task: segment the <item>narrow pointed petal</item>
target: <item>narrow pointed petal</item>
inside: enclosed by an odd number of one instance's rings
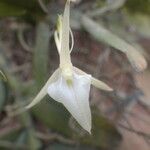
[[[68,85],[65,79],[61,76],[59,78],[56,82],[49,85],[48,90],[48,94],[55,100],[63,104],[77,121],[82,127],[90,133],[91,129],[91,113],[89,103],[89,96],[91,80],[91,76],[89,75],[79,75],[75,73],[73,75],[73,79],[72,84],[70,84]]]
[[[70,27],[70,0],[67,0],[65,7],[65,8],[62,20],[62,34],[61,43],[60,58],[60,64],[61,68],[67,64],[69,64],[70,66],[71,63],[69,43],[69,39]]]
[[[102,90],[111,91],[113,91],[113,89],[103,82],[93,77],[91,79],[91,84],[96,87]],[[86,75],[86,73],[78,68],[76,67],[74,67],[75,72],[77,72],[77,73],[82,75]]]
[[[92,78],[92,85],[96,87],[97,88],[102,89],[100,90],[113,91],[113,89],[103,82],[93,77]]]
[[[47,89],[50,83],[51,84],[53,82],[55,82],[57,80],[59,72],[60,72],[60,69],[57,69],[48,80],[44,86],[41,90],[29,105],[26,106],[26,109],[28,109],[32,107],[38,103],[45,97],[47,93]]]

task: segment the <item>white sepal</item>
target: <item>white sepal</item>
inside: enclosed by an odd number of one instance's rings
[[[58,75],[60,74],[60,69],[58,68],[52,75],[48,80],[41,90],[29,105],[26,106],[26,109],[28,109],[32,107],[38,103],[45,97],[47,93],[47,89],[49,85],[50,84],[54,82],[58,79]]]
[[[57,81],[49,85],[48,89],[47,90],[48,94],[55,100],[63,104],[72,115],[82,127],[90,133],[91,131],[91,113],[89,103],[89,96],[91,81],[91,76],[89,75],[79,75],[75,73],[73,73],[73,79],[71,84],[68,84],[61,74]]]
[[[102,89],[100,90],[113,91],[113,89],[103,82],[93,77],[91,79],[91,84],[97,88]],[[74,67],[74,71],[79,74],[81,75],[85,75],[88,73],[86,73],[80,69],[76,67]]]

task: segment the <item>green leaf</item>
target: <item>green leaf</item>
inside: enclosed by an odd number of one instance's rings
[[[122,39],[105,28],[91,19],[86,16],[83,15],[81,19],[81,21],[82,25],[87,32],[95,39],[100,42],[101,42],[105,43],[118,50],[124,53],[125,53],[131,64],[137,72],[138,71],[142,71],[147,67],[147,63],[143,55],[134,47],[133,46]]]
[[[11,16],[20,16],[26,13],[26,10],[22,8],[18,7],[14,5],[10,5],[6,3],[2,2],[0,2],[0,17]]]
[[[42,87],[45,82],[47,78],[48,70],[48,62],[49,46],[50,36],[51,32],[50,34],[50,29],[48,24],[44,22],[39,22],[38,26],[37,24],[36,35],[36,41],[34,50],[33,65],[34,68],[33,68],[35,80],[38,88],[38,90]]]

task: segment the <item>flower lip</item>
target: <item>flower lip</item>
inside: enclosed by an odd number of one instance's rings
[[[63,104],[66,108],[72,115],[76,120],[84,129],[90,133],[91,133],[91,113],[89,101],[89,96],[91,81],[91,75],[86,74],[84,75],[80,75],[75,72],[73,72],[72,84],[70,87],[67,82],[64,78],[60,72],[59,77],[55,82],[54,82],[48,86],[47,91],[47,92],[51,98],[52,97],[55,100]]]

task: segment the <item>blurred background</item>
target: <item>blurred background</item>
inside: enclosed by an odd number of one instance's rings
[[[150,0],[79,0],[71,5],[71,25],[75,39],[75,43],[72,55],[72,60],[74,65],[89,73],[110,85],[115,90],[110,93],[98,90],[92,87],[90,97],[90,102],[92,110],[92,135],[87,134],[75,121],[64,107],[47,96],[38,104],[26,112],[21,111],[35,96],[59,64],[58,54],[56,48],[53,35],[56,28],[56,24],[57,16],[63,12],[65,0],[0,0],[0,69],[4,75],[0,75],[0,149],[29,150],[134,150],[150,150],[150,144],[150,75],[149,66],[140,74],[134,66],[122,51],[117,50],[119,44],[124,43],[125,51],[129,53],[128,45],[131,44],[136,50],[141,52],[149,64],[150,46]],[[103,33],[104,27],[107,34]]]

